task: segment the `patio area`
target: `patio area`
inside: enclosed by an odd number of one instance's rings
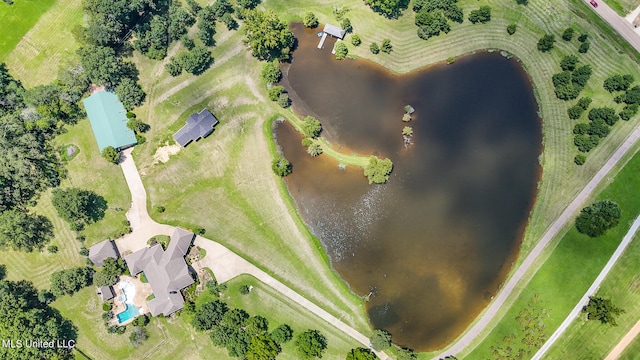
[[[112,310],[114,317],[112,320],[112,325],[126,325],[139,315],[149,313],[146,298],[153,293],[150,284],[141,282],[138,278],[129,276],[123,275],[113,288],[115,293]]]

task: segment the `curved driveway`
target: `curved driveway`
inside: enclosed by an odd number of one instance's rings
[[[211,268],[220,284],[242,274],[249,274],[266,284],[359,342],[367,348],[370,343],[367,337],[299,294],[246,260],[222,245],[218,243],[200,236],[197,236],[193,244],[206,250],[207,255],[199,261],[200,265]],[[147,208],[146,192],[131,153],[133,148],[122,151],[121,165],[125,178],[131,193],[132,201],[131,207],[126,215],[132,228],[132,232],[115,241],[121,254],[127,251],[133,252],[145,247],[149,238],[158,235],[169,235],[173,234],[175,227],[157,223],[148,215]],[[375,352],[382,359],[389,359],[385,352]]]
[[[454,355],[460,352],[464,349],[486,328],[489,323],[495,316],[504,303],[518,285],[525,285],[520,283],[524,276],[548,244],[569,221],[573,219],[574,214],[579,210],[582,205],[591,195],[595,189],[610,171],[624,156],[640,138],[640,126],[639,124],[629,136],[613,154],[583,189],[555,221],[547,230],[544,235],[507,282],[496,297],[477,322],[453,345],[444,352],[433,358],[433,360],[437,360],[449,355]]]

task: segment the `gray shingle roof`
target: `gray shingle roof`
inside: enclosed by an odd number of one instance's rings
[[[334,37],[338,38],[343,39],[346,33],[346,30],[344,30],[336,26],[330,24],[326,24],[323,30],[326,33]]]
[[[192,114],[187,120],[185,125],[173,135],[174,140],[183,147],[186,147],[190,142],[198,140],[207,136],[213,132],[214,128],[219,122],[211,112],[207,109],[203,109],[201,112]]]
[[[115,296],[115,294],[112,287],[110,286],[103,286],[97,288],[97,294],[103,302],[104,301],[109,300]]]
[[[153,291],[155,297],[148,304],[150,312],[154,316],[160,314],[169,315],[183,307],[184,301],[180,291],[195,282],[189,273],[184,257],[196,234],[177,227],[165,252],[159,243],[151,248],[144,248],[129,255],[124,258],[132,275],[136,275],[143,271]]]
[[[104,260],[109,257],[117,259],[119,255],[116,247],[112,240],[106,240],[93,246],[89,250],[89,258],[95,265],[100,267],[104,265]]]

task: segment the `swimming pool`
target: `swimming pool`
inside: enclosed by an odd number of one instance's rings
[[[120,324],[138,316],[139,314],[138,308],[134,305],[130,304],[126,304],[126,308],[123,312],[116,314],[117,319]]]

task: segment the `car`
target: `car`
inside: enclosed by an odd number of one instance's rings
[[[599,7],[598,6],[598,3],[594,0],[590,0],[590,4],[595,8]]]

